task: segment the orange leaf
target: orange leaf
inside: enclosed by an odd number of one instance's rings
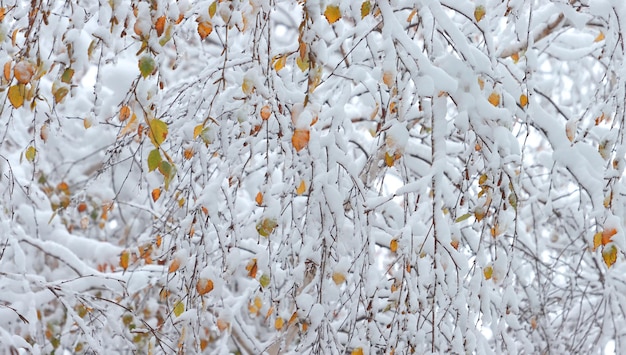
[[[493,106],[498,106],[500,102],[500,95],[495,92],[492,92],[489,97],[488,100]]]
[[[159,198],[161,193],[161,189],[160,188],[156,188],[152,190],[151,195],[154,202],[156,202]]]
[[[285,66],[287,57],[286,55],[280,55],[282,56],[275,57],[273,62],[274,68],[277,72],[281,70]]]
[[[204,21],[206,22],[199,22],[197,30],[200,36],[203,40],[212,32],[213,28],[212,24],[209,22]]]
[[[306,184],[305,183],[302,179],[299,185],[296,189],[296,193],[299,195],[301,195],[305,192],[306,188]]]
[[[515,64],[517,64],[519,60],[519,53],[517,52],[513,54],[512,53],[511,58]]]
[[[395,253],[396,251],[397,253],[398,246],[398,242],[395,238],[390,241],[390,245],[389,246],[391,251]]]
[[[201,278],[200,278],[197,283],[196,285],[196,289],[200,295],[203,295],[208,293],[213,290],[214,286],[213,281],[209,279]]]
[[[268,120],[271,114],[271,109],[269,105],[264,105],[266,106],[263,106],[260,112],[261,117],[264,121]]]
[[[257,205],[262,205],[263,201],[263,194],[260,192],[258,192],[255,198],[255,203],[256,201]]]
[[[184,157],[186,160],[190,160],[193,156],[194,152],[192,148],[186,148],[183,153]]]
[[[131,113],[129,106],[125,105],[121,107],[119,114],[119,118],[120,122],[122,122],[129,118]]]
[[[28,84],[31,80],[35,72],[35,66],[29,62],[25,61],[21,61],[15,65],[13,70],[15,79],[21,84]]]
[[[166,23],[166,17],[164,16],[162,16],[158,18],[155,23],[155,28],[158,36],[160,37],[164,31],[165,21]]]
[[[252,258],[248,264],[247,263],[246,269],[248,272],[248,276],[252,278],[256,278],[256,276],[258,269],[257,260],[256,258]]]
[[[310,137],[310,133],[308,129],[296,129],[292,137],[292,143],[294,147],[298,152],[308,145],[308,144]]]
[[[284,325],[284,321],[282,317],[277,317],[275,321],[275,325],[274,325],[276,330],[278,330],[282,329]]]
[[[520,104],[523,108],[524,107],[528,105],[528,97],[524,94],[523,93],[520,97]]]
[[[603,33],[604,32],[600,32],[596,38],[595,37],[594,42],[599,42],[605,39],[605,37]]]
[[[602,240],[602,245],[606,245],[610,242],[613,235],[617,234],[617,230],[614,228],[610,228],[612,229],[604,230],[602,233],[602,237],[601,242]]]
[[[180,259],[178,258],[174,258],[171,263],[168,269],[168,273],[172,273],[177,271],[179,269],[180,265]]]
[[[10,81],[11,77],[10,74],[11,66],[11,62],[9,59],[4,65],[3,71],[4,77],[7,81]]]
[[[222,332],[228,328],[230,326],[228,322],[220,318],[218,318],[216,324],[219,331]]]
[[[454,249],[458,250],[459,245],[459,241],[457,240],[452,240],[450,243],[450,244]]]
[[[385,71],[382,78],[383,82],[387,87],[391,87],[393,84],[395,79],[393,73],[390,71]]]
[[[4,20],[6,13],[6,9],[5,7],[1,7],[0,10],[0,22]]]
[[[353,350],[352,349],[351,355],[363,355],[364,353],[363,349],[360,347],[358,347]]]
[[[121,253],[119,265],[125,270],[128,268],[129,263],[129,259],[130,255],[129,251],[125,250]]]
[[[78,212],[81,213],[85,211],[86,211],[87,207],[86,203],[80,203],[77,207]]]
[[[341,18],[340,8],[336,5],[328,5],[325,10],[324,15],[329,23],[332,24],[334,23]]]

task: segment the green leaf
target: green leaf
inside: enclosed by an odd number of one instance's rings
[[[158,149],[154,149],[149,153],[147,161],[148,163],[148,168],[150,172],[153,171],[158,168],[162,160],[162,158]]]
[[[217,1],[215,1],[209,6],[208,11],[210,18],[213,18],[214,14],[215,15],[217,7]]]
[[[455,223],[457,223],[467,220],[471,215],[470,213],[467,213],[463,214],[464,215],[458,217],[455,221]]]
[[[371,10],[371,3],[368,1],[370,0],[367,0],[363,2],[360,9],[361,11],[361,17],[362,19],[368,15],[370,15],[369,14]]]
[[[74,74],[74,70],[70,68],[67,68],[63,73],[61,76],[61,81],[64,83],[70,84],[72,78]]]
[[[141,74],[144,79],[151,75],[155,70],[156,66],[156,64],[154,60],[151,56],[147,55],[145,55],[139,60],[138,65]]]
[[[277,226],[278,225],[276,220],[275,219],[265,218],[257,223],[256,228],[257,232],[262,236],[265,237],[269,237],[269,236]]]
[[[175,167],[166,161],[161,161],[158,168],[161,173],[164,177],[164,181],[165,189],[167,190],[169,189],[169,185],[175,175],[176,170]]]
[[[268,287],[270,283],[270,278],[268,274],[263,274],[260,278],[259,283],[260,281],[260,285],[264,288]]]
[[[149,121],[150,130],[148,134],[152,142],[155,147],[159,147],[163,143],[167,136],[168,132],[168,127],[166,123],[158,119],[153,119]]]
[[[175,305],[173,311],[176,316],[177,317],[178,317],[185,311],[185,307],[183,303],[180,301],[178,301]]]

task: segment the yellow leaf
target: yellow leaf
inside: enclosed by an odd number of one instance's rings
[[[83,124],[85,129],[87,129],[91,127],[93,123],[92,118],[88,118],[90,117],[83,119]]]
[[[282,317],[277,317],[275,321],[275,329],[278,330],[282,329],[284,325],[284,321]]]
[[[325,10],[324,15],[329,23],[332,24],[334,23],[341,18],[340,8],[336,5],[328,5]]]
[[[415,7],[411,12],[407,18],[406,22],[410,23],[414,17],[417,13],[417,9]]]
[[[127,135],[127,134],[136,130],[138,125],[137,118],[137,114],[133,113],[130,118],[129,122],[126,125],[120,132],[119,137],[121,137]]]
[[[198,33],[203,40],[212,32],[213,28],[212,24],[209,22],[204,21],[206,22],[200,22],[197,29]]]
[[[482,91],[484,89],[484,85],[485,83],[483,79],[479,77],[477,80],[479,86]]]
[[[495,92],[492,92],[489,97],[488,100],[493,106],[498,106],[500,102],[500,95]]]
[[[281,55],[276,57],[275,57],[273,61],[274,68],[277,72],[281,70],[285,66],[287,57],[286,55]]]
[[[394,156],[390,155],[387,151],[385,154],[384,160],[387,167],[391,167],[394,165],[395,159],[394,161]]]
[[[275,219],[265,218],[264,219],[258,222],[256,226],[256,229],[259,234],[260,235],[264,237],[269,237],[269,236],[274,230],[278,225]]]
[[[522,107],[526,107],[528,104],[528,98],[525,94],[521,94],[523,95],[520,95],[520,104]]]
[[[364,353],[363,349],[360,347],[356,347],[358,348],[353,349],[351,353],[351,355],[363,355]]]
[[[174,307],[173,311],[176,316],[178,317],[185,311],[185,307],[183,303],[180,301],[178,301]]]
[[[159,147],[163,143],[167,136],[168,132],[168,127],[166,123],[158,119],[153,119],[149,121],[149,125],[150,131],[149,129],[148,135],[152,142],[155,147]]]
[[[479,185],[483,185],[487,181],[488,177],[486,174],[482,174],[479,178],[479,182],[478,180]]]
[[[594,40],[594,42],[599,42],[605,39],[605,37],[602,31],[598,34],[598,35]]]
[[[204,278],[200,278],[197,283],[196,288],[196,289],[200,295],[203,295],[208,293],[212,291],[214,287],[214,284],[212,280]]]
[[[215,15],[217,7],[217,1],[215,1],[209,6],[208,11],[209,15],[211,18]]]
[[[360,12],[361,10],[361,17],[362,19],[368,15],[370,15],[369,14],[371,10],[371,3],[368,1],[370,0],[365,0],[361,5]]]
[[[338,272],[334,272],[332,275],[332,279],[336,285],[339,285],[345,282],[346,278],[346,276],[342,273]]]
[[[256,278],[256,276],[258,269],[257,260],[258,259],[254,258],[250,260],[246,266],[246,270],[248,271],[248,277],[252,278]]]
[[[22,106],[24,103],[26,91],[25,86],[22,84],[17,84],[19,85],[14,85],[8,88],[8,96],[9,100],[13,106],[16,109]]]
[[[615,245],[611,245],[610,247],[605,248],[602,252],[602,256],[604,261],[607,266],[607,267],[611,267],[616,262],[617,258],[617,253],[618,251],[616,246]]]
[[[255,203],[256,201],[257,205],[262,205],[263,201],[263,194],[260,192],[258,192],[255,198]]]
[[[389,246],[391,251],[395,253],[396,251],[397,253],[398,246],[398,242],[395,238],[390,241],[390,245]]]
[[[593,241],[593,251],[595,251],[602,243],[602,238],[603,232],[598,232],[594,234]]]
[[[298,152],[308,145],[308,144],[310,137],[310,133],[308,129],[296,129],[292,137],[292,143],[297,152]]]
[[[474,12],[474,16],[477,22],[480,22],[486,13],[485,7],[482,5],[478,5],[477,7],[476,5]]]
[[[391,87],[393,84],[395,79],[393,73],[390,71],[385,71],[383,74],[383,82],[387,87]]]
[[[301,58],[300,56],[296,58],[296,63],[299,69],[303,72],[304,72],[309,69],[309,63],[308,58]]]
[[[193,138],[196,139],[202,132],[204,128],[205,127],[201,124],[194,127],[193,135]]]
[[[228,328],[230,326],[228,322],[220,318],[218,318],[216,324],[219,331],[222,332]]]
[[[254,85],[252,81],[248,78],[245,78],[242,83],[241,87],[244,94],[246,95],[250,95],[254,90]]]
[[[128,267],[129,263],[130,254],[128,250],[124,250],[121,255],[119,264],[125,271]]]
[[[487,280],[491,279],[491,278],[493,274],[493,268],[490,266],[488,266],[484,268],[483,271],[485,279]]]
[[[296,189],[296,193],[299,195],[301,195],[305,192],[306,188],[306,184],[305,183],[302,179],[299,185]]]
[[[29,146],[26,150],[24,154],[26,159],[30,162],[34,162],[37,151],[33,146]]]

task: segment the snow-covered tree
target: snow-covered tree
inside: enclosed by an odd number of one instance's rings
[[[3,0],[0,4],[0,97],[4,102],[0,110],[0,349],[9,353],[149,353],[335,354],[476,353],[599,353],[608,348],[626,350],[625,226],[626,213],[625,154],[626,78],[624,52],[626,6],[617,0],[299,0],[170,0],[48,1]]]

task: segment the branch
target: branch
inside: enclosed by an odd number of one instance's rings
[[[535,43],[539,41],[547,36],[562,22],[564,18],[564,14],[562,12],[553,22],[549,23],[539,32],[534,35],[533,42]],[[508,57],[516,53],[527,50],[528,46],[528,41],[523,41],[504,50],[500,53],[499,57],[504,58]]]

